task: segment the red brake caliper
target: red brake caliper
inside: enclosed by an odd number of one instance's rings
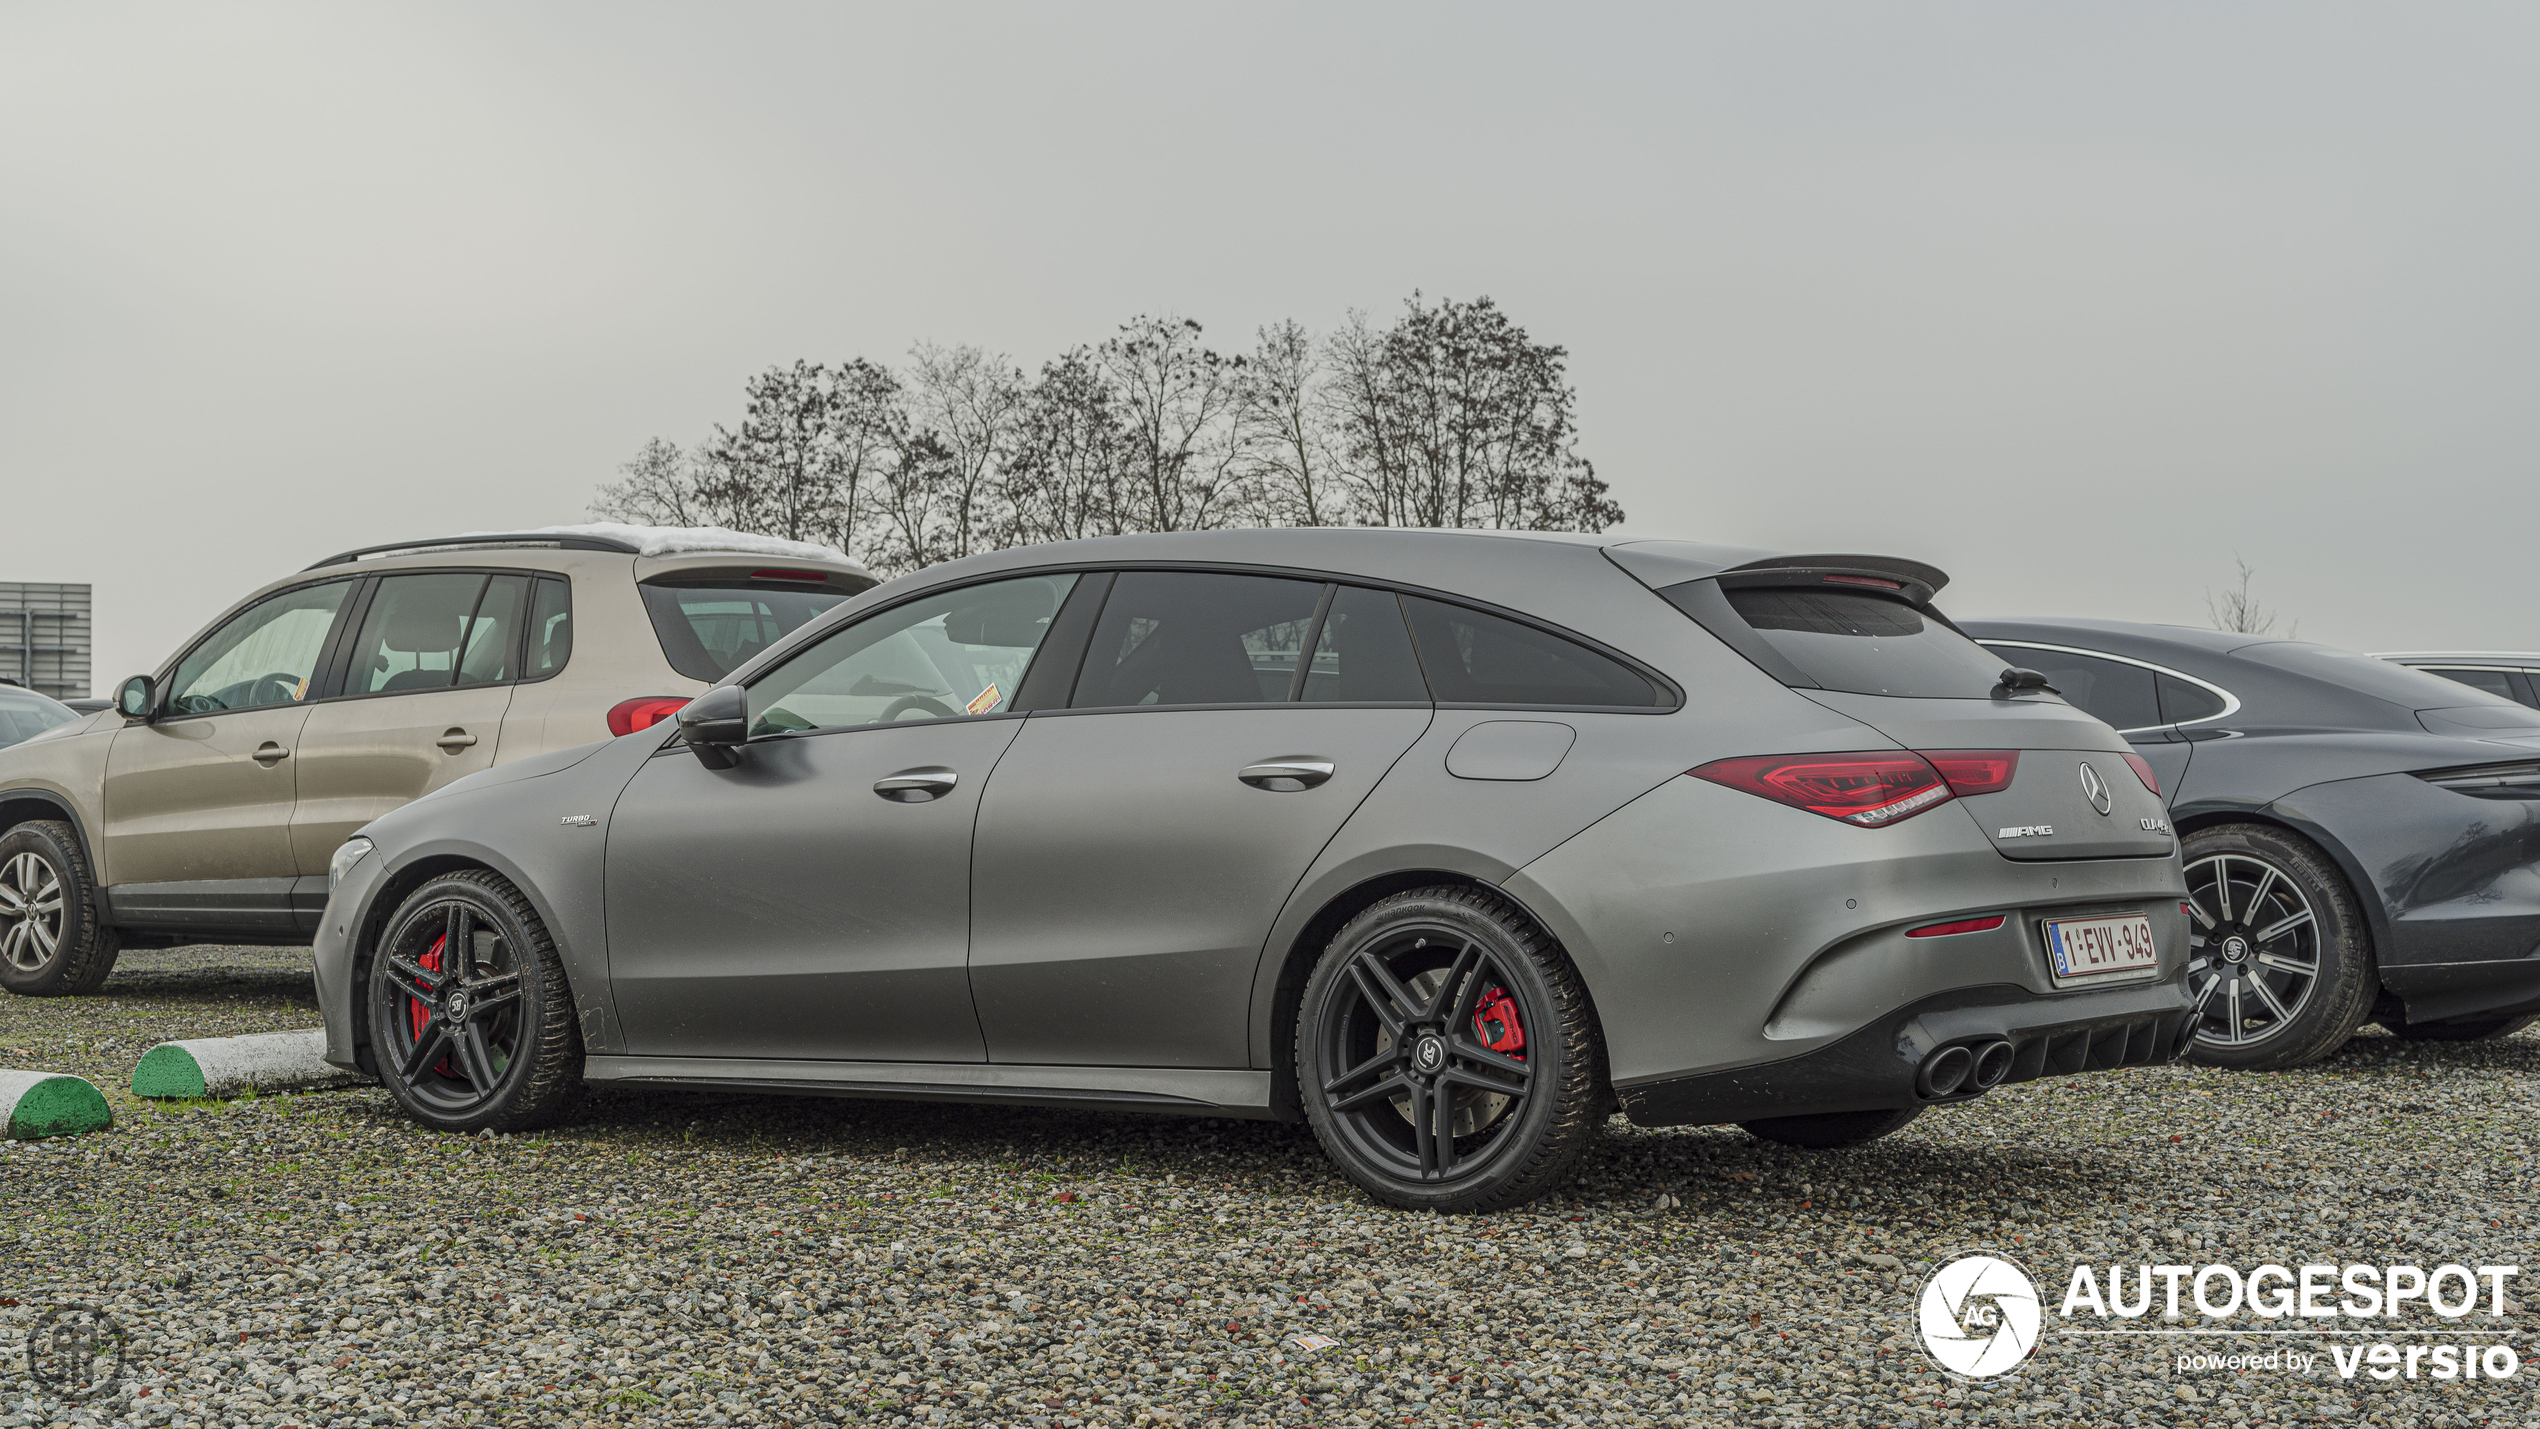
[[[1525,1036],[1516,1004],[1503,987],[1492,987],[1484,995],[1475,1012],[1475,1031],[1483,1045],[1493,1051],[1522,1058]]]
[[[430,1020],[430,1013],[420,1000],[409,998],[409,1011],[412,1034],[419,1042]],[[446,933],[435,941],[431,948],[417,960],[419,966],[427,971],[438,972],[442,969],[442,960],[447,941]],[[438,1074],[450,1075],[449,1061],[445,1058],[434,1069]],[[418,987],[428,991],[424,984],[418,983]]]

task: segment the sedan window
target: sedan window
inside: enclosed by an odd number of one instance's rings
[[[1279,703],[1289,701],[1323,585],[1313,581],[1200,572],[1132,571],[1119,576],[1097,623],[1071,705],[1078,708]]]
[[[874,614],[840,629],[772,670],[749,688],[750,732],[753,736],[995,713],[1009,706],[1076,576],[1061,574],[1001,581],[940,592]]]
[[[2520,691],[2516,688],[2512,673],[2502,670],[2428,666],[2416,666],[2420,670],[2505,698],[2520,701]]]

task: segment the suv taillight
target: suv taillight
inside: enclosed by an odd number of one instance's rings
[[[673,716],[691,700],[691,696],[647,696],[625,700],[612,707],[606,715],[607,726],[613,736],[621,736],[649,728]]]
[[[1954,797],[1948,784],[1925,756],[1904,751],[1742,757],[1715,761],[1687,772],[1692,776],[1858,826],[1881,827],[1902,821]]]

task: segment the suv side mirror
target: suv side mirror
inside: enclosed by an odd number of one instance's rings
[[[683,738],[709,768],[727,769],[738,762],[737,750],[747,739],[748,709],[746,688],[736,685],[713,688],[681,708],[676,717]]]
[[[149,719],[154,711],[156,692],[155,680],[146,675],[133,676],[123,683],[118,692],[116,707],[121,715],[129,719]]]

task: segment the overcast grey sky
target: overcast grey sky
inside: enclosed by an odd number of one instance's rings
[[[1569,347],[1589,454],[1644,535],[1911,554],[1952,570],[1955,614],[2077,613],[2196,623],[2239,552],[2305,636],[2353,646],[2540,647],[2533,536],[2540,413],[2540,8],[2291,4],[1569,6],[115,5],[7,0],[0,33],[0,577],[96,584],[98,688],[151,664],[239,592],[336,549],[408,536],[569,520],[647,436],[689,441],[736,413],[746,374],[796,357],[897,359],[915,339],[980,343],[1030,366],[1143,310],[1187,314],[1228,348],[1282,316],[1319,328],[1409,294],[1492,295],[1539,338]]]

